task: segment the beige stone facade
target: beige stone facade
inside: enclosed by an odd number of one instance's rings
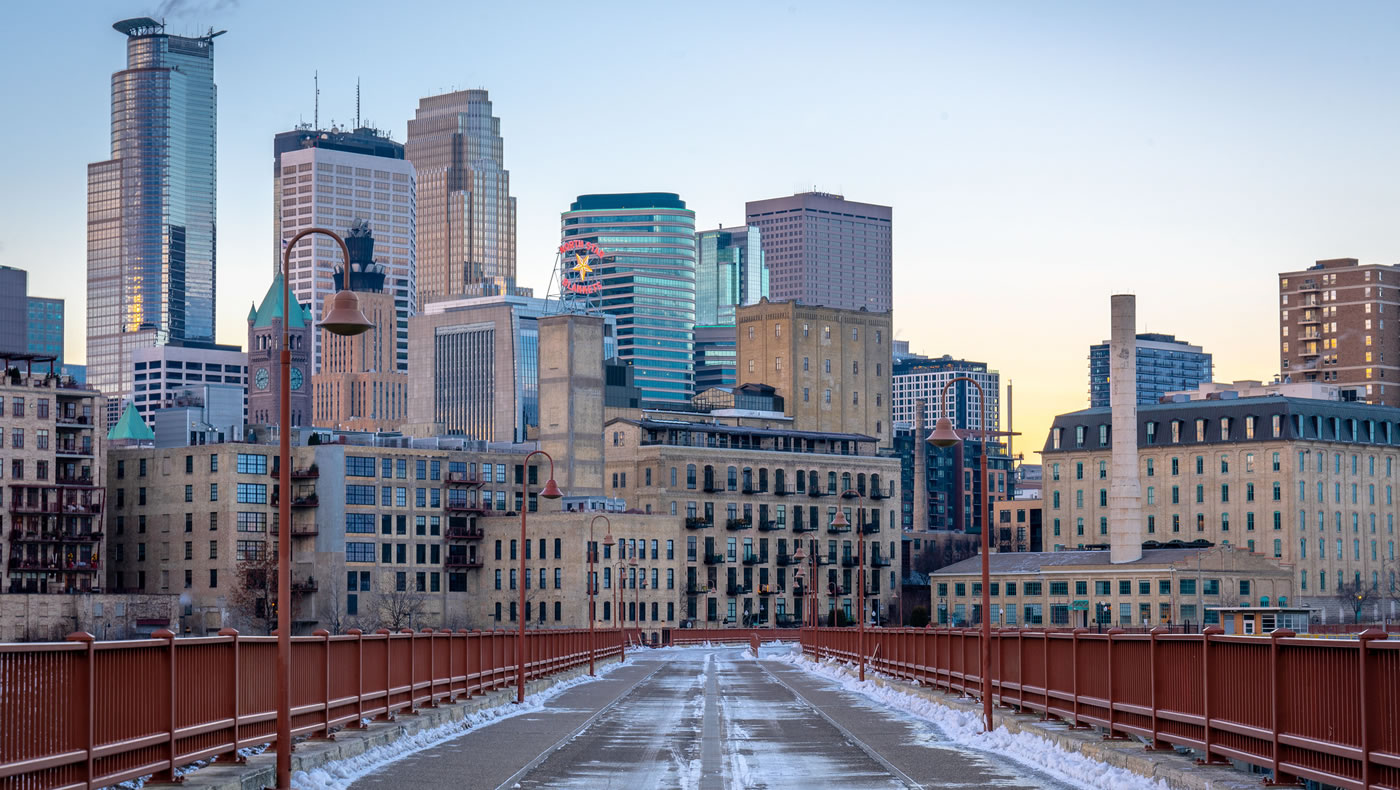
[[[559,486],[571,496],[594,496],[603,494],[603,459],[602,436],[604,401],[603,343],[605,323],[601,316],[568,313],[539,319],[539,447],[554,458],[555,476]]]
[[[763,299],[757,304],[737,307],[737,383],[761,383],[771,385],[784,400],[785,414],[794,418],[793,427],[802,430],[864,434],[875,438],[881,447],[889,446],[892,437],[891,412],[891,314],[845,310]]]
[[[180,618],[180,600],[178,595],[135,595],[100,593],[73,595],[18,594],[0,596],[0,643],[13,642],[62,641],[74,631],[87,631],[99,640],[111,640],[145,638],[159,628],[177,628]]]
[[[1214,622],[1208,607],[1230,605],[1283,605],[1294,598],[1292,572],[1270,559],[1237,547],[1221,546],[1209,549],[1145,549],[1140,560],[1112,565],[1107,551],[1073,551],[1042,553],[1004,553],[991,555],[991,624],[998,627],[1029,627],[1146,626]],[[981,557],[974,557],[936,571],[931,576],[934,623],[953,625],[980,623]]]
[[[5,565],[2,593],[60,593],[93,592],[102,590],[103,518],[104,493],[101,487],[106,433],[98,426],[105,414],[104,398],[96,391],[79,387],[70,380],[37,372],[5,375],[0,386],[0,472],[3,476],[4,519],[0,539]]]
[[[812,609],[804,589],[817,591],[819,612],[839,609],[854,618],[857,605],[856,584],[861,542],[854,526],[864,522],[869,607],[889,619],[897,608],[901,542],[898,527],[900,459],[876,454],[876,444],[869,436],[793,431],[784,418],[716,418],[709,415],[650,414],[642,420],[611,420],[604,429],[607,494],[625,499],[630,508],[683,519],[684,617],[703,625],[740,624],[747,622],[797,623]],[[808,559],[805,588],[795,583],[799,547]],[[839,506],[852,526],[831,525]],[[811,585],[812,556],[818,557],[817,585]],[[852,488],[859,494],[844,500],[838,494]]]
[[[315,426],[335,429],[373,432],[400,430],[408,418],[409,375],[397,370],[395,330],[397,319],[393,293],[364,291],[357,293],[362,311],[374,328],[354,337],[338,336],[324,329],[320,330],[321,371],[313,376],[312,412]]]

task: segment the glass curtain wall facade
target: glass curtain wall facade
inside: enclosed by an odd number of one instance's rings
[[[1200,347],[1176,339],[1173,335],[1150,333],[1137,334],[1136,350],[1137,390],[1137,404],[1142,405],[1156,404],[1164,394],[1171,392],[1194,389],[1213,380],[1213,357]],[[1090,408],[1108,407],[1110,403],[1109,370],[1110,366],[1109,345],[1107,341],[1089,347]]]
[[[417,304],[444,297],[516,295],[516,199],[510,195],[509,172],[503,168],[503,141],[500,131],[500,119],[492,115],[492,106],[486,90],[465,90],[421,99],[414,118],[408,121],[406,155],[417,171]]]
[[[694,331],[696,312],[696,266],[694,214],[674,192],[581,195],[562,216],[562,240],[592,241],[605,250],[605,259],[590,263],[594,272],[588,276],[602,282],[598,298],[602,311],[617,317],[617,358],[634,368],[635,381],[645,404],[674,405],[688,402],[694,393]]]
[[[760,230],[755,226],[741,226],[733,228],[702,231],[697,234],[696,267],[696,324],[710,326],[735,325],[735,307],[742,305],[756,304],[761,298],[769,295],[769,278],[761,247]]]
[[[65,300],[57,298],[28,297],[27,302],[28,313],[27,340],[29,353],[55,356],[57,366],[63,366],[65,311]]]
[[[88,294],[88,363],[90,384],[105,392],[115,407],[131,389],[130,349],[179,339],[213,341],[215,322],[216,163],[216,89],[213,78],[214,32],[198,37],[167,35],[161,23],[141,17],[116,23],[113,27],[127,36],[127,68],[112,75],[111,160],[89,165]]]

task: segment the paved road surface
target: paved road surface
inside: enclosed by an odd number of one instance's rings
[[[642,652],[604,678],[568,690],[553,698],[542,712],[508,718],[392,764],[355,782],[362,790],[439,787],[472,788],[684,788],[688,790],[730,790],[734,788],[980,788],[1034,788],[1066,786],[1014,763],[950,744],[932,724],[870,703],[826,680],[778,662],[751,659],[739,648],[685,648]]]

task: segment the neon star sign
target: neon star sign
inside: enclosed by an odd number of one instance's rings
[[[575,261],[574,265],[564,270],[561,282],[564,289],[572,293],[582,295],[590,295],[598,293],[602,287],[601,281],[596,278],[589,280],[589,275],[594,273],[594,269],[589,260],[599,261],[606,256],[605,251],[595,243],[581,240],[571,240],[563,243],[557,251],[562,255],[572,254]]]

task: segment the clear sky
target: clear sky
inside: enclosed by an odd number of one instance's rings
[[[1217,379],[1268,378],[1277,372],[1276,273],[1331,256],[1397,262],[1396,207],[1400,3],[1064,3],[919,2],[659,3],[270,2],[222,0],[136,5],[90,0],[11,7],[6,46],[0,49],[6,122],[0,125],[0,263],[31,270],[31,293],[68,298],[67,355],[75,363],[84,357],[85,167],[109,156],[110,74],[124,65],[124,39],[109,26],[120,18],[163,12],[173,34],[227,28],[216,49],[219,123],[218,331],[221,342],[244,344],[248,304],[266,289],[271,273],[271,143],[273,135],[313,116],[312,73],[321,71],[321,123],[353,121],[356,77],[362,80],[362,117],[401,140],[419,97],[456,88],[488,88],[501,124],[518,208],[520,282],[544,292],[558,239],[558,215],[580,192],[677,191],[696,211],[699,228],[742,223],[744,201],[815,188],[894,207],[895,328],[919,352],[985,360],[1015,384],[1019,451],[1040,448],[1051,416],[1087,404],[1087,346],[1107,337],[1110,292],[1137,293],[1140,329],[1176,334],[1215,353]]]

